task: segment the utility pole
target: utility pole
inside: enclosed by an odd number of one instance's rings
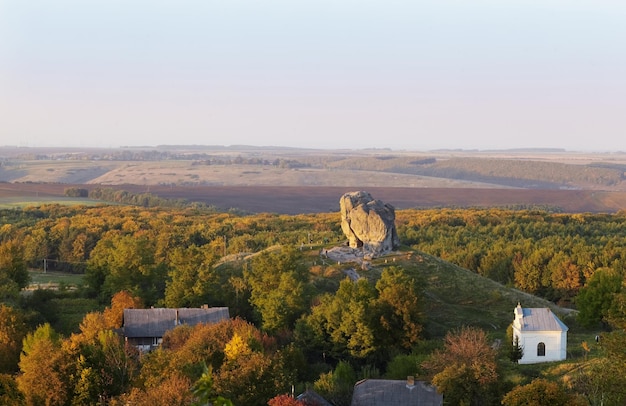
[[[47,271],[47,260],[45,257],[43,260],[43,273],[46,273]]]

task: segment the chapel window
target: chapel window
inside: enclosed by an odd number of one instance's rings
[[[537,356],[545,356],[545,343],[541,342],[537,344]]]

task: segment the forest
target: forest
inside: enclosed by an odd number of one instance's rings
[[[397,210],[396,224],[402,248],[388,258],[377,258],[369,268],[357,269],[361,277],[352,281],[344,272],[355,264],[332,263],[323,257],[322,250],[345,243],[338,213],[292,215],[225,213],[202,205],[157,207],[103,203],[96,206],[67,206],[52,204],[0,211],[0,403],[4,405],[202,405],[303,405],[289,395],[314,390],[335,406],[350,406],[353,384],[364,378],[406,379],[407,375],[435,384],[449,405],[620,405],[626,403],[626,214],[565,214],[536,209],[451,209]],[[519,352],[506,332],[513,308],[500,292],[519,292],[540,298],[574,316],[568,320],[572,337],[567,361],[545,365],[518,365]],[[209,325],[179,326],[169,331],[156,351],[140,353],[120,337],[123,308],[196,307],[204,305],[229,307],[231,320]],[[471,274],[471,281],[490,281],[491,291],[476,290],[454,309],[457,313],[467,306],[486,303],[503,312],[501,329],[492,329],[489,322],[468,316],[462,321],[436,315],[432,292],[438,273]],[[42,272],[79,275],[83,283],[31,290],[31,277]],[[598,343],[577,338],[599,334]],[[499,338],[503,346],[491,345]]]

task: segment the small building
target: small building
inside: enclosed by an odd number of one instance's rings
[[[314,391],[309,389],[307,389],[304,393],[300,394],[296,399],[301,403],[306,406],[334,406],[321,396]]]
[[[513,322],[513,345],[517,336],[519,346],[523,349],[523,356],[518,362],[522,364],[527,364],[565,360],[567,348],[567,335],[568,327],[548,308],[523,308],[518,304],[514,311],[515,318]]]
[[[439,406],[443,405],[443,395],[439,393],[434,386],[422,381],[415,381],[410,377],[406,380],[367,379],[360,381],[355,384],[352,398],[351,406],[403,406],[407,405],[426,406]]]
[[[222,320],[229,319],[229,311],[227,307],[212,307],[204,306],[200,308],[161,308],[139,309],[124,309],[123,322],[123,333],[126,341],[143,351],[149,351],[161,344],[163,336],[168,330],[172,329],[181,324],[194,325],[202,323],[216,323]]]

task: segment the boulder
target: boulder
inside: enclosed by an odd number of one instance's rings
[[[393,206],[374,199],[368,192],[358,191],[344,194],[340,199],[341,227],[348,240],[349,246],[353,248],[362,248],[364,255],[377,256],[399,248],[399,240],[395,225],[395,210]]]

